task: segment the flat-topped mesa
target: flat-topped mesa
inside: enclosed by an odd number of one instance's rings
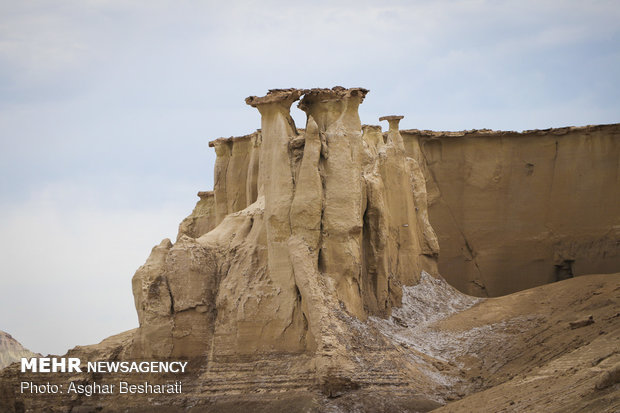
[[[400,119],[401,121],[405,116],[392,115],[387,116],[383,116],[379,118],[379,121],[387,120],[389,125],[388,138],[388,142],[392,142],[396,147],[404,151],[405,149],[402,137],[399,131],[399,127]]]

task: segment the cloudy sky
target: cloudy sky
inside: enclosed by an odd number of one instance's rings
[[[363,123],[377,123],[379,115],[405,114],[401,127],[440,130],[483,128],[516,130],[620,122],[620,5],[618,1],[503,0],[389,1],[206,1],[128,0],[22,1],[0,0],[0,327],[35,352],[62,354],[71,346],[95,343],[106,337],[137,326],[130,279],[154,246],[167,236],[174,241],[178,223],[192,210],[198,190],[212,189],[214,155],[206,143],[213,138],[250,133],[261,125],[257,111],[243,104],[246,96],[264,94],[268,88],[360,86],[371,90],[360,110]],[[303,127],[304,116],[295,108],[295,120]]]

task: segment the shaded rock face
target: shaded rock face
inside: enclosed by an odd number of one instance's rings
[[[415,159],[424,158],[423,166],[427,181],[430,221],[438,235],[441,248],[439,271],[451,284],[466,293],[481,296],[497,296],[584,274],[618,272],[620,268],[620,124],[522,132],[475,131],[459,132],[401,131],[408,155]]]
[[[192,214],[181,224],[176,244],[166,240],[154,249],[146,264],[138,270],[133,280],[133,290],[140,323],[133,345],[134,356],[165,357],[193,356],[228,357],[273,353],[321,353],[334,346],[330,328],[335,322],[331,309],[342,308],[352,316],[364,321],[370,315],[386,317],[401,300],[402,286],[416,284],[423,270],[436,275],[437,239],[428,221],[426,188],[419,159],[408,158],[398,127],[399,117],[387,117],[391,130],[384,140],[379,127],[362,127],[357,110],[368,91],[361,88],[348,89],[338,87],[331,89],[298,89],[272,90],[264,97],[248,97],[245,102],[257,109],[261,117],[261,128],[253,134],[237,138],[222,138],[209,143],[217,152],[214,192],[200,193],[201,198]],[[290,114],[290,105],[301,98],[298,107],[307,113],[306,129],[298,131]]]
[[[5,367],[14,362],[18,361],[23,357],[29,358],[39,355],[25,348],[7,332],[0,331],[0,369]]]

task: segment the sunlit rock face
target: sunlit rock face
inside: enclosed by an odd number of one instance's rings
[[[42,379],[34,373],[20,373],[17,363],[0,371],[0,413],[32,411],[88,411],[329,412],[424,412],[443,406],[444,411],[608,411],[620,410],[617,394],[618,354],[609,351],[620,341],[618,241],[619,174],[618,124],[522,133],[482,131],[448,133],[398,129],[402,115],[381,116],[390,125],[385,133],[379,125],[362,125],[357,111],[368,93],[367,89],[335,87],[331,89],[276,89],[261,97],[248,97],[245,103],[257,109],[261,127],[247,136],[218,138],[209,143],[216,153],[213,191],[201,191],[195,209],[180,225],[176,241],[162,240],[131,280],[140,327],[108,338],[96,345],[75,347],[66,355],[84,360],[187,360],[186,374],[144,375],[114,373],[104,378],[115,381],[183,382],[183,394],[98,396],[32,395],[18,392],[20,381]],[[45,377],[52,384],[99,381],[103,376],[77,374]],[[307,116],[305,127],[298,129],[289,113],[294,102]],[[498,298],[478,298],[463,294],[496,295],[545,283],[540,287]],[[590,271],[615,273],[572,277]]]
[[[136,334],[134,353],[157,357],[252,354],[276,352],[320,352],[330,336],[331,306],[341,307],[352,316],[364,321],[370,315],[389,316],[392,306],[401,304],[402,286],[416,284],[423,270],[435,275],[439,243],[428,219],[426,189],[419,158],[408,157],[398,127],[399,116],[387,116],[391,128],[384,139],[380,127],[362,127],[357,110],[368,91],[364,89],[335,87],[331,89],[293,89],[273,90],[263,97],[248,97],[246,103],[258,109],[262,125],[257,132],[243,137],[223,138],[210,142],[217,152],[214,191],[199,193],[201,198],[192,214],[182,222],[176,244],[166,240],[156,247],[146,264],[138,270],[133,280],[135,301],[141,324]],[[298,100],[300,109],[307,113],[306,129],[298,130],[290,114],[291,105]]]
[[[415,158],[421,155],[427,183],[430,221],[438,235],[441,248],[439,271],[451,284],[466,293],[481,296],[498,296],[580,275],[620,272],[620,124],[512,132],[481,130],[459,132],[401,131],[408,156]]]

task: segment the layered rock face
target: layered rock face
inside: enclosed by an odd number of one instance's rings
[[[133,287],[141,327],[136,332],[132,354],[152,357],[207,356],[214,358],[279,352],[318,353],[334,346],[330,325],[335,322],[330,309],[341,307],[352,316],[364,321],[369,315],[388,317],[392,307],[400,304],[403,285],[415,285],[423,270],[436,275],[438,241],[428,221],[426,188],[419,157],[408,157],[398,127],[399,117],[386,117],[391,128],[385,139],[378,127],[362,127],[357,110],[368,90],[359,88],[347,89],[337,87],[332,89],[297,89],[273,90],[263,97],[250,97],[245,101],[261,114],[261,129],[248,136],[217,139],[209,144],[217,151],[214,192],[198,193],[201,198],[192,214],[181,225],[177,242],[163,241],[134,276]],[[307,115],[306,129],[298,131],[290,115],[290,105],[301,98],[299,106]]]
[[[28,358],[37,356],[37,354],[25,348],[7,332],[0,331],[0,369],[14,362],[19,361],[23,356]]]
[[[368,90],[336,87],[331,89],[279,89],[245,101],[260,113],[262,127],[250,135],[216,139],[209,144],[217,153],[213,191],[197,193],[200,199],[191,214],[181,223],[176,243],[163,239],[131,280],[140,327],[114,336],[96,345],[75,347],[67,355],[85,360],[188,360],[185,374],[71,373],[44,376],[20,372],[16,363],[0,372],[0,413],[47,411],[216,412],[423,412],[438,408],[448,411],[618,411],[620,356],[615,349],[620,339],[620,273],[577,277],[498,298],[477,298],[463,294],[449,284],[480,295],[494,295],[591,271],[618,270],[618,125],[524,133],[493,132],[449,133],[398,130],[402,116],[383,116],[390,129],[361,124],[357,111]],[[183,394],[109,395],[26,394],[18,391],[21,380],[56,384],[147,380],[153,384],[183,381]],[[297,129],[289,112],[295,101],[308,118],[304,129]],[[451,283],[438,275],[438,264]]]
[[[516,133],[484,130],[464,132],[401,131],[409,157],[423,156],[428,191],[430,220],[439,237],[441,248],[439,271],[450,283],[466,293],[482,296],[497,296],[584,274],[616,272],[620,270],[620,124],[581,127],[574,127]]]

